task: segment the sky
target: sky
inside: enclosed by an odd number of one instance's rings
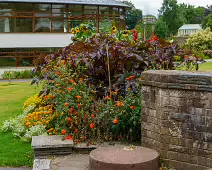
[[[162,5],[163,0],[131,0],[131,1],[135,6],[137,9],[141,9],[142,10],[144,15],[149,14],[151,14],[157,16],[158,14],[158,10]],[[206,6],[210,4],[212,4],[211,0],[178,0],[178,3],[184,3],[193,5],[198,6]]]

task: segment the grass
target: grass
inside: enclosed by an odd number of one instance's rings
[[[0,126],[3,125],[4,120],[6,120],[16,116],[22,113],[22,110],[23,104],[26,99],[39,91],[39,88],[38,88],[34,86],[30,86],[30,82],[26,82],[28,83],[14,83],[10,85],[7,84],[9,83],[0,83]],[[33,152],[31,148],[31,144],[20,141],[18,138],[14,138],[11,132],[7,132],[9,133],[0,133],[0,166],[20,167],[25,166],[32,166],[33,160]]]
[[[205,63],[201,65],[200,64],[199,71],[209,72],[212,72],[212,62],[207,62]]]

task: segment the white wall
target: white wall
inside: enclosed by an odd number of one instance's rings
[[[0,36],[0,48],[23,48],[42,47],[64,47],[70,44],[71,42],[71,37],[74,35],[67,33],[24,33],[20,34],[16,33],[1,33]]]

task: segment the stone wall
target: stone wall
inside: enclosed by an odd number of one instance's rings
[[[212,74],[202,73],[195,73],[179,71],[148,71],[143,73],[142,88],[143,95],[142,124],[142,144],[147,147],[157,150],[161,154],[161,158],[168,163],[170,167],[176,168],[178,170],[205,170],[212,167]]]

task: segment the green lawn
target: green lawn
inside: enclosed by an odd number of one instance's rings
[[[203,63],[205,64],[200,65],[199,70],[200,71],[212,72],[212,62],[206,62],[208,63]]]
[[[34,86],[30,86],[30,82],[26,82],[28,83],[13,83],[9,86],[8,83],[0,83],[0,126],[2,125],[4,120],[14,117],[22,113],[22,110],[23,104],[26,99],[39,91],[39,88],[38,88]],[[31,148],[31,144],[20,141],[18,138],[14,138],[11,133],[0,133],[0,166],[8,166],[15,167],[28,166],[32,166],[33,158],[33,152]]]

